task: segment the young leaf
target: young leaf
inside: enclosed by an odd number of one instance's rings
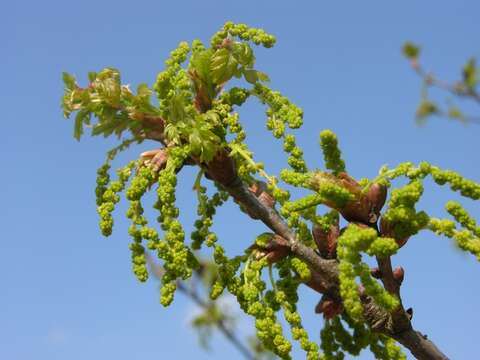
[[[225,48],[220,49],[216,50],[211,60],[211,73],[212,79],[215,84],[222,84],[232,78],[238,65],[238,62],[229,50]]]
[[[75,118],[74,127],[74,138],[79,141],[83,133],[83,124],[85,120],[85,118],[90,115],[89,114],[88,112],[82,109],[83,110],[78,111]]]
[[[185,120],[185,111],[184,106],[185,108],[184,100],[183,98],[177,95],[173,97],[172,98],[170,103],[169,114],[169,120],[173,123],[175,123],[180,122]]]
[[[420,52],[420,48],[416,45],[410,42],[406,42],[403,47],[402,50],[403,53],[405,57],[411,60],[416,60],[418,57]]]
[[[246,81],[252,84],[255,84],[259,79],[257,71],[252,69],[245,69],[243,72],[244,76]]]
[[[257,71],[257,76],[260,81],[265,82],[269,82],[270,80],[269,76],[265,73],[260,71]]]
[[[233,55],[240,64],[246,67],[253,67],[253,66],[255,62],[255,58],[253,54],[253,50],[251,48],[249,44],[240,42],[235,42],[232,47],[232,51]]]
[[[88,78],[91,83],[94,82],[97,76],[97,73],[95,72],[89,72],[88,74]]]
[[[195,70],[197,75],[203,82],[207,84],[211,82],[211,76],[210,74],[212,58],[212,49],[206,50],[194,53],[191,58],[189,68]]]
[[[152,93],[152,91],[148,86],[147,84],[143,83],[137,86],[137,93],[140,98],[144,98],[149,99]]]
[[[477,84],[477,73],[476,62],[474,58],[471,58],[464,67],[463,70],[463,78],[466,85],[469,89],[470,90],[474,89]]]
[[[66,89],[71,90],[75,90],[76,86],[76,82],[74,77],[68,73],[66,72],[64,72],[62,73],[63,77],[63,81],[65,85]]]

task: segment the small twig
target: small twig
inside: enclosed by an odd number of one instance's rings
[[[239,204],[246,210],[250,217],[260,220],[276,234],[287,240],[291,252],[296,256],[306,262],[313,274],[312,278],[317,283],[313,287],[334,298],[339,298],[339,270],[337,261],[322,258],[315,250],[299,242],[295,232],[287,225],[285,221],[273,208],[266,206],[249,190],[247,186],[234,170],[227,176],[214,178],[235,200]],[[444,360],[448,359],[432,342],[413,329],[409,318],[402,306],[392,314],[386,313],[384,309],[380,307],[368,296],[364,296],[362,300],[365,306],[365,311],[369,313],[368,322],[373,330],[393,338],[409,349],[416,358],[422,360]],[[243,355],[245,349],[238,346],[239,341],[231,341]],[[392,273],[391,265],[385,264],[381,261],[381,266],[389,269],[386,273]],[[197,165],[204,169],[209,164],[201,164],[197,159],[193,159]],[[388,280],[385,286],[394,291],[393,285]],[[186,292],[195,302],[198,297],[194,294]],[[222,330],[224,335],[231,340],[229,333]]]
[[[424,70],[422,66],[415,60],[411,62],[411,66],[420,77],[424,80],[426,84],[437,87],[444,90],[449,92],[454,95],[472,99],[480,103],[480,93],[472,89],[468,90],[464,90],[457,85],[449,83],[438,78]]]

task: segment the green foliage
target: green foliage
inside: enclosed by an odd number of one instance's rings
[[[435,114],[438,113],[438,109],[437,105],[433,102],[429,100],[423,100],[418,106],[416,112],[416,116],[417,120],[422,121],[426,119],[427,117]]]
[[[370,295],[376,302],[387,310],[391,311],[398,307],[399,303],[397,299],[380,286],[370,275],[370,268],[366,264],[361,262],[361,253],[364,252],[370,255],[374,255],[382,257],[393,255],[398,249],[398,247],[393,239],[383,238],[378,238],[377,233],[373,228],[362,228],[351,223],[339,238],[337,252],[340,262],[339,266],[340,274],[340,290],[341,294],[347,314],[354,320],[361,320],[363,316],[363,307],[361,303],[359,290],[355,280],[358,276],[365,289],[366,294]]]
[[[320,143],[324,156],[326,168],[330,170],[336,175],[341,172],[345,172],[345,162],[341,158],[341,152],[338,148],[338,143],[336,135],[330,130],[325,130],[320,133]]]
[[[410,64],[413,70],[421,77],[422,81],[421,101],[416,110],[416,120],[418,124],[423,125],[430,116],[442,116],[465,123],[479,123],[478,117],[466,115],[457,105],[453,104],[451,99],[448,99],[446,106],[442,106],[429,97],[429,89],[435,87],[447,92],[456,97],[468,98],[476,102],[480,102],[480,95],[477,89],[478,85],[478,70],[476,64],[476,59],[472,57],[466,63],[461,70],[461,78],[454,82],[449,82],[439,79],[431,72],[424,69],[419,61],[420,48],[409,41],[403,45],[402,51],[406,58],[410,60]]]
[[[420,48],[416,45],[410,42],[406,42],[403,46],[402,51],[405,57],[406,57],[411,60],[416,60],[418,57],[420,53]]]
[[[471,92],[475,91],[475,89],[478,83],[478,77],[477,73],[476,60],[472,58],[464,65],[462,73],[463,77],[463,81],[469,91]]]
[[[254,318],[260,345],[283,359],[290,359],[292,346],[278,319],[282,313],[293,338],[306,353],[307,359],[343,359],[344,351],[355,355],[368,346],[378,359],[405,359],[392,339],[373,333],[366,325],[362,298],[366,296],[388,313],[400,307],[399,299],[372,277],[370,268],[361,259],[365,255],[386,259],[394,255],[409,237],[424,229],[453,238],[460,248],[480,258],[479,226],[460,204],[449,202],[446,209],[464,229],[457,230],[453,221],[432,218],[415,208],[424,192],[423,181],[429,175],[439,185],[448,184],[453,191],[473,200],[480,200],[480,185],[452,171],[441,169],[425,162],[419,164],[403,163],[393,169],[381,168],[378,178],[356,181],[347,174],[335,134],[328,129],[320,133],[320,143],[325,161],[325,170],[310,170],[292,132],[303,125],[303,111],[282,94],[267,86],[268,76],[256,69],[252,44],[271,48],[276,39],[262,30],[229,22],[212,37],[209,48],[198,39],[189,44],[183,41],[170,54],[151,89],[143,83],[134,95],[127,85],[122,85],[119,72],[111,67],[89,75],[89,84],[82,89],[71,74],[64,73],[65,93],[63,99],[64,116],[69,117],[75,113],[74,136],[80,140],[85,126],[92,127],[92,135],[117,135],[120,139],[127,131],[132,136],[107,153],[107,159],[97,172],[96,197],[102,235],[112,234],[114,208],[123,192],[130,205],[126,215],[131,222],[129,233],[132,238],[130,247],[133,272],[140,281],[146,281],[149,275],[146,265],[146,250],[155,252],[163,264],[161,303],[167,307],[173,301],[178,282],[189,278],[200,266],[195,251],[206,245],[213,253],[215,275],[208,278],[209,296],[213,302],[226,290],[235,297],[243,311]],[[212,227],[217,209],[231,197],[230,185],[244,184],[245,188],[259,183],[259,177],[266,179],[267,184],[261,194],[254,194],[269,214],[276,214],[275,202],[280,205],[278,211],[295,235],[293,239],[284,239],[287,244],[284,256],[271,261],[267,255],[277,234],[263,233],[253,239],[254,245],[230,259]],[[310,230],[315,224],[330,241],[338,262],[340,299],[338,305],[342,310],[326,320],[320,348],[307,334],[297,307],[299,285],[313,280],[312,267],[289,251],[299,243],[314,250],[320,240]],[[236,108],[244,104],[251,97],[255,97],[266,106],[266,126],[275,139],[281,139],[288,166],[277,175],[269,175],[245,142],[247,136]],[[191,234],[191,244],[187,244],[176,201],[177,180],[186,164],[200,167],[193,188],[196,193],[198,218]],[[110,179],[111,163],[119,152],[146,139],[162,143],[165,161],[157,164],[142,160],[132,161],[117,171],[118,180]],[[223,316],[213,307],[194,320],[194,326],[208,331]],[[157,225],[150,225],[141,202],[149,192],[156,192]],[[381,215],[380,230],[376,225],[389,186],[400,176],[410,180],[407,185],[392,189],[387,210]],[[476,85],[476,68],[472,61],[464,69],[464,81],[472,86]],[[418,113],[421,118],[436,112],[435,105],[425,100]],[[413,61],[418,57],[419,48],[407,43],[403,53]],[[216,190],[210,197],[201,181],[205,178],[215,181]],[[304,197],[293,199],[288,187],[303,188]],[[349,223],[344,229],[339,229],[339,214]],[[242,81],[238,87],[227,87],[234,77]],[[243,204],[238,205],[253,218],[259,218]],[[151,104],[152,95],[157,95],[158,105]],[[271,283],[264,282],[267,275]]]

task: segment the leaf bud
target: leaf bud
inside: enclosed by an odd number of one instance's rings
[[[398,267],[393,270],[393,278],[398,282],[396,283],[400,284],[403,282],[404,276],[404,270],[402,267]]]
[[[318,224],[313,224],[312,232],[313,238],[316,244],[321,256],[327,259],[332,259],[336,257],[337,240],[340,234],[339,224],[337,218],[337,221],[329,227],[327,232],[325,228]]]

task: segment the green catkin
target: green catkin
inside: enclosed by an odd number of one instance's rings
[[[221,30],[214,34],[211,40],[211,47],[214,48],[218,47],[222,42],[222,41],[230,36],[237,37],[244,41],[251,41],[257,45],[262,45],[267,48],[271,48],[275,43],[276,40],[274,36],[267,33],[262,29],[248,27],[246,24],[235,24],[232,22],[226,22]]]
[[[167,306],[173,301],[173,297],[176,287],[175,281],[179,278],[186,279],[192,275],[192,270],[199,265],[191,251],[184,243],[185,234],[181,223],[178,221],[179,211],[175,206],[175,190],[177,183],[176,174],[176,170],[182,166],[183,162],[188,155],[188,147],[175,147],[168,150],[168,159],[165,169],[160,172],[158,179],[157,202],[155,206],[160,212],[159,220],[162,228],[165,232],[163,241],[159,242],[158,247],[158,255],[165,261],[164,265],[165,273],[162,279],[163,286],[161,292],[161,301],[162,305]]]
[[[198,251],[205,241],[207,246],[212,247],[217,240],[216,234],[209,229],[213,223],[213,217],[216,212],[216,208],[222,205],[228,198],[228,193],[222,191],[215,193],[209,200],[206,194],[206,188],[201,186],[197,189],[199,201],[197,211],[197,215],[199,215],[199,219],[194,222],[195,230],[191,233],[192,243],[191,248]]]
[[[443,235],[450,238],[454,240],[459,248],[472,254],[480,261],[480,238],[467,229],[465,230],[457,230],[454,222],[447,219],[443,219],[431,218],[428,225],[428,229],[434,232],[438,235]]]
[[[145,247],[142,245],[143,235],[153,239],[159,236],[153,228],[151,231],[142,230],[147,224],[147,219],[143,216],[144,210],[141,203],[141,199],[151,185],[155,180],[155,172],[148,167],[140,167],[126,190],[126,197],[130,202],[130,206],[127,212],[127,216],[132,222],[129,229],[129,233],[133,240],[129,247],[131,251],[132,265],[133,272],[139,281],[144,282],[148,279],[148,272],[146,266]],[[123,174],[124,177],[128,174]]]
[[[271,277],[273,292],[273,296],[270,301],[272,305],[283,309],[284,317],[290,326],[292,338],[299,343],[301,347],[306,353],[306,359],[316,360],[320,358],[318,345],[309,339],[308,334],[303,327],[300,315],[297,311],[296,306],[298,299],[297,291],[298,287],[302,281],[307,281],[310,277],[310,272],[307,266],[301,260],[294,258],[282,260],[277,266],[279,269],[279,279],[273,285],[273,277]],[[295,269],[299,277],[297,278],[292,277],[291,268]]]
[[[104,186],[109,180],[108,167],[104,165],[99,172],[99,176],[100,180],[97,179],[97,186],[103,186],[102,190],[100,191],[102,195],[101,198],[97,199],[97,211],[100,217],[100,228],[103,236],[107,236],[111,235],[114,221],[112,215],[111,215],[114,210],[116,204],[120,201],[120,196],[117,194],[124,190],[125,186],[129,179],[133,168],[137,162],[132,161],[123,168],[117,170],[118,180],[110,182],[108,187]]]
[[[480,237],[480,228],[477,224],[475,220],[470,215],[459,203],[453,201],[449,201],[446,205],[446,209],[450,215],[454,217],[456,221],[468,230],[470,230],[476,237]]]
[[[291,134],[286,135],[285,130],[287,126],[291,129],[297,129],[301,127],[303,123],[303,110],[299,108],[278,92],[258,83],[254,85],[253,93],[260,101],[268,106],[266,113],[267,117],[267,129],[271,131],[274,137],[278,139],[284,138],[284,150],[289,154],[288,163],[292,169],[300,173],[304,173],[308,170],[303,155],[303,151],[296,144],[295,136]]]
[[[385,166],[381,169],[377,178],[371,182],[377,182],[380,180],[388,182],[402,176],[406,176],[412,180],[425,178],[426,176],[431,175],[436,184],[441,186],[448,184],[453,192],[458,192],[463,196],[475,200],[480,199],[480,184],[471,180],[465,178],[456,172],[449,170],[443,170],[426,162],[421,162],[417,167],[411,162],[400,163],[396,168],[390,170]]]
[[[338,147],[338,141],[336,135],[330,130],[325,130],[320,133],[320,144],[324,155],[325,165],[327,169],[332,170],[333,174],[337,175],[342,172],[345,172],[345,163],[341,157],[341,152]]]
[[[264,346],[273,352],[282,359],[290,359],[291,344],[283,335],[282,327],[278,322],[275,314],[278,309],[275,299],[270,296],[262,296],[266,286],[261,277],[261,271],[267,264],[267,260],[264,258],[260,260],[247,260],[245,267],[241,275],[241,284],[236,294],[241,308],[256,319],[255,323],[258,337]]]
[[[407,360],[406,355],[402,353],[400,347],[396,344],[394,340],[385,336],[379,336],[379,342],[372,342],[370,345],[370,349],[375,356],[376,359],[383,360]]]
[[[275,44],[275,38],[261,29],[228,22],[211,38],[211,49],[195,39],[190,46],[184,41],[171,52],[153,87],[159,101],[159,108],[150,104],[151,90],[145,85],[141,85],[136,96],[120,80],[120,73],[113,68],[89,75],[90,85],[82,90],[71,75],[63,75],[66,86],[63,104],[65,117],[76,111],[75,138],[81,138],[83,124],[91,126],[94,134],[122,136],[124,130],[130,130],[134,136],[108,152],[106,161],[97,171],[96,200],[101,232],[106,236],[111,235],[113,223],[112,213],[123,191],[130,204],[127,215],[131,222],[129,233],[132,238],[130,246],[133,272],[141,282],[148,279],[145,249],[156,251],[165,270],[162,280],[161,303],[166,306],[172,302],[178,281],[190,277],[198,263],[192,251],[205,244],[212,249],[217,271],[210,293],[211,299],[217,299],[226,289],[236,297],[243,311],[254,317],[258,337],[264,346],[283,359],[290,359],[292,344],[284,335],[277,316],[282,311],[293,338],[306,353],[306,359],[343,359],[345,352],[356,355],[368,345],[377,359],[400,360],[406,359],[393,339],[371,332],[364,321],[358,281],[362,284],[366,294],[389,312],[399,305],[398,299],[387,292],[370,274],[370,269],[362,260],[362,254],[387,258],[398,251],[396,239],[378,236],[375,230],[349,224],[338,239],[337,250],[339,264],[340,292],[345,310],[341,315],[327,320],[321,334],[321,355],[317,344],[309,339],[297,309],[298,286],[311,278],[310,269],[302,260],[289,256],[272,265],[250,248],[242,255],[229,258],[211,228],[216,209],[228,199],[228,193],[220,187],[210,198],[200,183],[203,169],[195,185],[198,199],[197,218],[190,248],[185,243],[185,232],[179,220],[179,210],[176,205],[177,174],[187,158],[206,165],[219,149],[228,149],[235,162],[240,179],[247,185],[253,184],[259,174],[267,179],[268,190],[280,206],[280,213],[296,236],[296,241],[311,247],[315,246],[310,229],[314,222],[326,232],[339,221],[338,210],[354,199],[338,175],[346,170],[336,135],[328,129],[320,133],[320,144],[329,173],[320,171],[309,171],[301,149],[291,131],[303,125],[303,111],[279,92],[265,86],[266,75],[253,69],[255,59],[249,42],[269,48]],[[409,184],[391,191],[387,210],[382,216],[397,238],[409,237],[424,228],[453,239],[461,249],[472,253],[480,260],[480,229],[475,221],[461,205],[455,202],[447,202],[446,209],[461,227],[457,229],[455,221],[432,218],[415,208],[423,193],[423,180],[429,175],[437,185],[448,185],[451,190],[473,200],[480,200],[480,185],[450,170],[443,170],[426,162],[415,165],[407,161],[392,169],[383,166],[376,179],[358,181],[365,191],[375,182],[390,187],[392,180],[403,176],[410,180]],[[280,187],[276,176],[268,175],[245,143],[246,133],[233,107],[243,105],[250,96],[256,96],[266,107],[266,126],[275,138],[281,140],[289,168],[281,170],[279,177],[285,184],[312,191],[302,198],[290,201],[290,192]],[[118,179],[111,182],[109,171],[114,157],[135,142],[139,143],[159,129],[149,123],[161,118],[164,132],[157,139],[168,145],[166,166],[161,171],[155,171],[139,162],[131,162],[117,171]],[[163,233],[162,238],[154,226],[149,226],[142,205],[142,199],[157,182],[155,209],[159,211],[158,221]],[[223,86],[231,78],[242,78],[254,86],[248,88]],[[254,241],[259,248],[266,247],[274,234],[265,232]],[[235,66],[227,70],[229,76],[222,76],[222,59],[230,59]],[[272,288],[267,289],[262,273],[268,266]],[[335,209],[322,216],[316,214],[319,204]],[[92,114],[98,118],[98,124],[90,124]],[[276,268],[279,277],[275,280],[272,268]]]
[[[416,212],[415,205],[423,194],[423,185],[419,179],[415,179],[408,184],[392,191],[390,199],[388,203],[389,207],[387,211],[383,214],[383,219],[393,226],[394,232],[398,239],[408,238],[410,236],[414,235],[428,224],[429,218],[425,212]]]
[[[370,276],[370,268],[365,264],[361,262],[361,252],[366,252],[376,256],[389,255],[393,254],[398,248],[389,240],[378,242],[377,232],[371,228],[361,228],[356,225],[351,224],[338,239],[337,255],[340,262],[339,267],[340,291],[346,312],[352,319],[359,320],[362,318],[363,310],[357,284],[355,280],[358,276],[365,289],[365,292],[369,295],[381,306],[390,311],[394,310],[399,304],[398,299],[389,293],[374,279]]]
[[[117,155],[119,153],[127,149],[131,144],[135,142],[139,143],[143,140],[133,139],[127,139],[123,141],[118,145],[107,152],[107,156],[104,164],[97,170],[96,187],[95,189],[96,201],[97,206],[100,206],[103,202],[103,193],[107,190],[107,186],[110,181],[109,171],[111,167],[111,161],[113,161]],[[129,162],[126,167],[132,166],[133,162]],[[129,180],[127,179],[125,182]]]

